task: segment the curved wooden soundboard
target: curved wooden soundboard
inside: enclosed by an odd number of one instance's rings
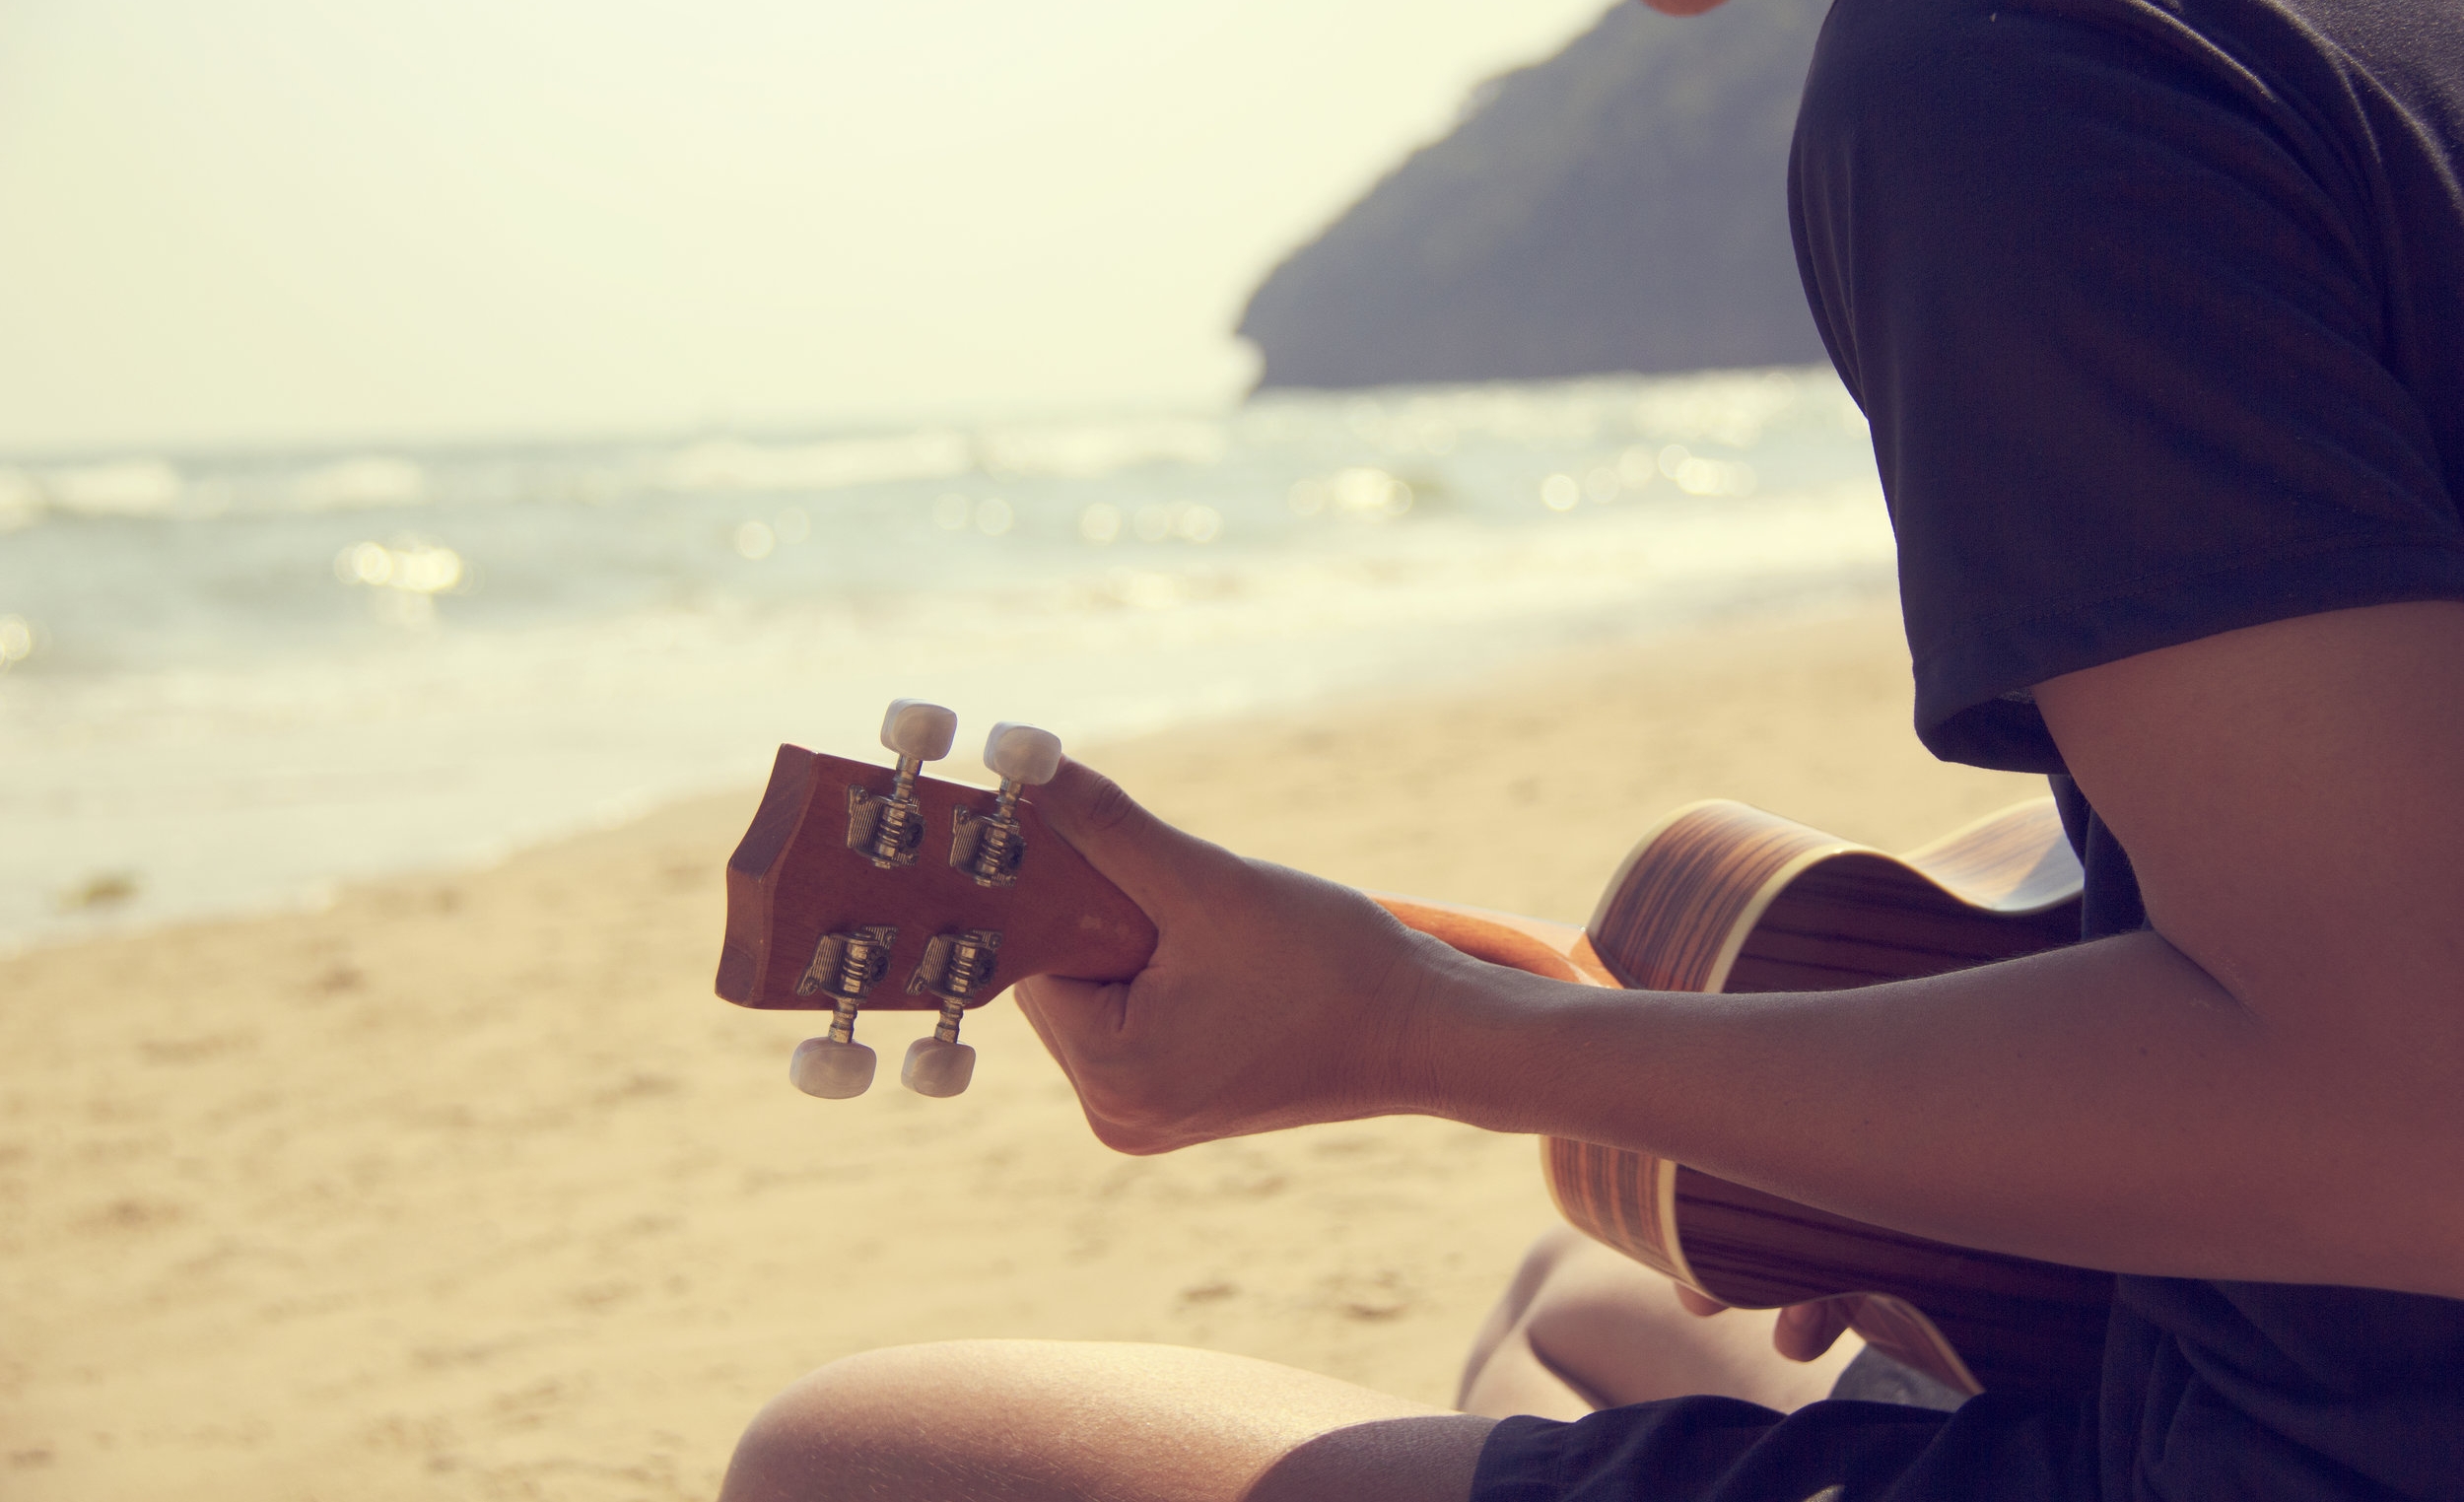
[[[2004,811],[1906,856],[1892,857],[1742,804],[1712,801],[1677,810],[1639,842],[1603,898],[1584,935],[1591,955],[1626,987],[1734,993],[1842,989],[1963,968],[2074,942],[2078,936],[2081,874],[2049,798]],[[1552,1195],[1570,1222],[1602,1242],[1734,1306],[1766,1307],[1836,1296],[1856,1299],[1852,1324],[1871,1343],[1958,1390],[2074,1391],[2093,1385],[2111,1297],[2111,1275],[1938,1243],[1832,1215],[1638,1151],[1550,1138],[1543,1155]]]
[[[1479,959],[1580,985],[1733,993],[1839,989],[1956,969],[2065,944],[2077,938],[2080,875],[2048,799],[2006,811],[1904,857],[1892,857],[1741,804],[1709,801],[1677,810],[1635,846],[1586,927],[1380,894],[1376,898],[1403,922]],[[1549,1138],[1542,1153],[1552,1195],[1568,1220],[1600,1241],[1733,1306],[1763,1307],[1826,1298],[1854,1299],[1853,1326],[1873,1344],[1957,1389],[2075,1390],[2091,1384],[2111,1290],[2111,1275],[1944,1245],[1832,1215],[1638,1151]],[[1014,887],[988,888],[965,877],[932,845],[909,867],[884,871],[848,846],[849,792],[885,792],[888,769],[783,746],[759,810],[728,865],[727,924],[716,990],[737,1005],[827,1010],[828,998],[798,985],[821,937],[862,923],[895,926],[898,972],[863,1002],[864,1011],[939,1005],[898,983],[925,936],[973,927],[999,930],[998,988],[1040,973],[1122,981],[1143,969],[1157,934],[1139,909],[1041,822],[1030,798],[1018,806],[1027,847]],[[989,812],[991,792],[921,777],[915,786],[927,823],[945,843],[959,811]]]

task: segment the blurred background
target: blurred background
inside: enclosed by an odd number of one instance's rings
[[[1911,739],[1887,528],[1863,419],[1829,369],[1797,283],[1784,189],[1795,105],[1825,0],[1741,0],[1684,23],[1602,0],[613,1],[6,0],[0,39],[0,1496],[31,1499],[708,1499],[746,1415],[803,1369],[878,1344],[973,1334],[1163,1340],[1265,1356],[1444,1404],[1469,1338],[1550,1210],[1529,1142],[1418,1117],[1344,1124],[1128,1160],[1098,1145],[1014,1007],[972,1013],[973,1087],[929,1102],[890,1080],[919,1014],[867,1014],[884,1078],[861,1100],[815,1102],[782,1077],[809,1015],[736,1010],[711,997],[725,860],[779,741],[870,758],[884,701],[922,695],[960,712],[959,778],[991,720],[1042,721],[1185,828],[1341,881],[1579,922],[1634,838],[1680,800],[1734,795],[1898,849],[2040,788],[1927,761]]]
[[[1582,0],[850,5],[24,2],[0,9],[0,945],[217,911],[322,901],[340,880],[465,862],[757,776],[779,739],[856,750],[893,693],[942,697],[974,722],[1033,717],[1079,741],[1497,665],[1538,649],[1881,580],[1887,557],[1860,417],[1828,372],[1797,290],[1782,192],[1788,133],[1819,4],[1754,0],[1690,24]]]

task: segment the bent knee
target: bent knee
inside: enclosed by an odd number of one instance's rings
[[[1570,1226],[1558,1225],[1541,1234],[1528,1248],[1499,1303],[1508,1314],[1509,1322],[1519,1320],[1562,1268],[1596,1245]]]
[[[941,1379],[983,1363],[984,1347],[1005,1342],[966,1341],[882,1348],[842,1358],[812,1371],[783,1390],[757,1412],[736,1443],[721,1489],[721,1502],[806,1502],[833,1495],[863,1494],[872,1479],[900,1471],[932,1446],[930,1426],[918,1418],[934,1410],[933,1394]]]

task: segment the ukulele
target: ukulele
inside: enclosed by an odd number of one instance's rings
[[[858,1011],[934,1010],[935,1030],[908,1050],[901,1080],[926,1096],[957,1095],[972,1076],[974,1049],[958,1041],[964,1013],[1035,974],[1120,982],[1141,971],[1158,937],[1145,914],[1041,821],[1029,792],[1058,772],[1060,741],[1031,725],[994,725],[984,758],[1000,783],[992,791],[923,777],[922,765],[948,755],[957,722],[948,710],[904,699],[892,704],[881,733],[894,769],[782,745],[754,819],[726,866],[726,923],[716,990],[739,1006],[832,1011],[829,1033],[798,1046],[789,1077],[808,1093],[837,1099],[862,1093],[874,1075],[874,1053],[853,1037]],[[1700,802],[1673,812],[1633,848],[1584,927],[1396,896],[1375,897],[1402,922],[1477,959],[1580,985],[1732,994],[1844,989],[2017,957],[2076,940],[2082,876],[2048,798],[2009,809],[1896,858],[1733,801]],[[1961,1392],[2076,1393],[2094,1385],[2112,1288],[2111,1274],[1932,1241],[1842,1217],[1633,1149],[1548,1137],[1541,1152],[1551,1195],[1568,1221],[1597,1240],[1723,1303],[1751,1309],[1838,1298],[1869,1344]]]

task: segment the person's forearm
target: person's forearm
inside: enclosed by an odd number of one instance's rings
[[[1957,974],[1844,992],[1730,996],[1586,990],[1486,967],[1450,969],[1432,988],[1413,1061],[1429,1110],[1495,1129],[1547,1133],[1644,1149],[1826,1209],[1938,1239],[2068,1263],[2154,1274],[2366,1284],[2464,1297],[2464,1115],[2404,1074],[2408,1062],[2361,1048],[2326,1048],[2266,1024],[2156,933],[2145,932]]]

